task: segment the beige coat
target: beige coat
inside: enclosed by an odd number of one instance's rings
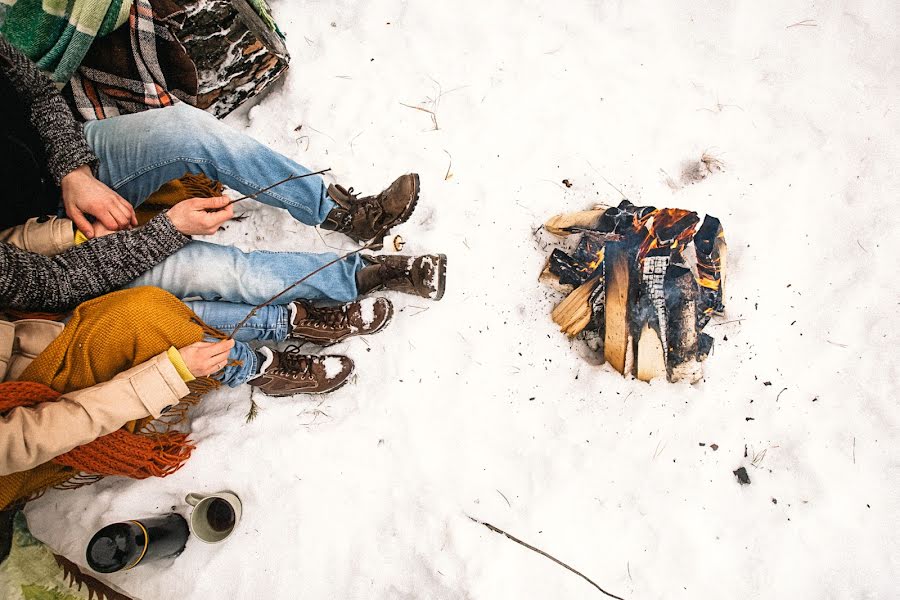
[[[190,392],[165,352],[152,359],[117,375],[111,381],[61,396],[58,401],[13,409],[0,418],[0,476],[22,471],[38,466],[61,454],[120,428],[129,421],[151,416],[158,417],[165,408],[176,403]],[[31,319],[13,322],[0,321],[0,381],[12,380],[61,332],[63,325],[55,322]],[[40,249],[42,254],[56,254],[71,246],[72,229],[70,220],[55,218],[40,224],[33,219],[24,225],[0,232],[0,240],[33,251]]]

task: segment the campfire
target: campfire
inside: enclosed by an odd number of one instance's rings
[[[712,338],[701,331],[712,316],[723,312],[726,247],[721,224],[717,218],[707,215],[701,220],[696,212],[679,209],[639,207],[624,199],[617,207],[598,206],[591,210],[555,216],[544,225],[547,231],[564,239],[569,250],[553,249],[540,280],[566,292],[566,298],[552,311],[552,318],[568,336],[580,336],[622,375],[631,374],[643,381],[665,376],[671,382],[681,381],[696,382],[702,377],[702,362],[712,350]]]

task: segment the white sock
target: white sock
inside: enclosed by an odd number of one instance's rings
[[[263,361],[260,366],[256,375],[259,375],[265,372],[268,367],[273,363],[274,357],[272,350],[267,347],[263,346],[258,349],[257,353],[263,357]]]
[[[292,326],[295,323],[297,314],[297,307],[296,303],[292,302],[288,305],[289,313],[289,322]]]

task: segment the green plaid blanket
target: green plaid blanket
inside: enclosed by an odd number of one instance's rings
[[[129,16],[132,0],[0,0],[0,4],[6,5],[5,20],[0,30],[4,36],[30,58],[60,86],[67,83],[84,58],[94,39],[108,34],[126,22]]]

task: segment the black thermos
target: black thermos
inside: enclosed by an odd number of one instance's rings
[[[130,569],[139,564],[150,561],[178,556],[184,549],[189,533],[189,528],[185,519],[176,512],[164,516],[154,517],[111,524],[104,527],[95,534],[89,543],[86,552],[86,559],[92,569],[101,573],[108,573]]]

